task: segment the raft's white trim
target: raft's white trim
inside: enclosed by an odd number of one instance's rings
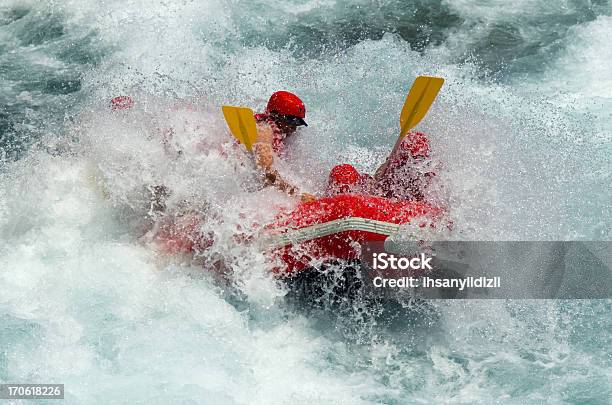
[[[348,231],[361,231],[374,233],[388,236],[397,233],[401,227],[398,224],[358,217],[348,217],[293,230],[281,234],[269,235],[263,238],[262,244],[269,248],[280,248],[292,244],[299,243],[341,232]]]

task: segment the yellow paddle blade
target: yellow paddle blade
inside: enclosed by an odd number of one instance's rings
[[[257,130],[253,112],[250,108],[230,106],[222,106],[222,110],[227,123],[232,133],[238,141],[245,145],[248,151],[252,151],[252,147],[257,138]]]
[[[437,95],[444,82],[443,78],[424,76],[418,76],[414,82],[412,87],[409,92],[400,115],[400,134],[392,150],[389,158],[379,167],[374,176],[376,180],[383,178],[386,174],[390,157],[394,156],[408,132],[424,118]]]
[[[400,138],[402,138],[415,126],[424,118],[437,95],[444,82],[443,78],[424,76],[419,76],[415,80],[402,109],[400,117]]]

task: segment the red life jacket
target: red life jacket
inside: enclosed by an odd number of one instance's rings
[[[253,115],[257,123],[266,123],[272,128],[274,136],[272,143],[272,147],[275,153],[279,154],[283,153],[285,149],[285,145],[283,141],[285,137],[269,114],[265,113],[261,113]]]

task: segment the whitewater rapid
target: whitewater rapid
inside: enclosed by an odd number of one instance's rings
[[[382,160],[397,136],[399,110],[412,80],[421,73],[447,78],[441,96],[419,128],[430,135],[435,158],[441,166],[436,198],[450,210],[457,238],[489,240],[610,240],[610,181],[612,82],[608,38],[612,32],[612,10],[608,1],[588,2],[525,0],[510,8],[500,1],[357,1],[314,0],[306,2],[237,1],[173,2],[81,1],[1,1],[0,8],[0,382],[54,382],[66,384],[66,403],[208,403],[212,404],[345,403],[606,403],[610,395],[610,300],[434,302],[421,317],[383,322],[356,309],[343,314],[305,313],[284,304],[285,287],[269,276],[262,253],[232,243],[234,227],[271,218],[270,202],[286,208],[296,203],[272,190],[243,190],[253,177],[246,157],[233,149],[218,106],[238,103],[261,111],[270,92],[280,89],[295,91],[307,102],[309,127],[292,141],[285,170],[307,192],[320,190],[332,165],[347,162],[371,173]],[[196,262],[168,260],[141,240],[148,225],[146,185],[166,184],[174,191],[169,204],[205,204],[225,221],[223,226],[208,224],[217,237],[213,255],[230,263],[234,274],[229,287]],[[107,107],[111,96],[130,94],[137,100],[134,111],[112,112]],[[169,154],[159,139],[170,126],[175,132],[171,147],[182,155]]]

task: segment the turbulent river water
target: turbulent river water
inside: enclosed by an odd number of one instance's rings
[[[293,139],[284,169],[305,191],[318,192],[333,164],[348,162],[370,173],[380,164],[397,136],[399,111],[412,81],[419,74],[442,76],[447,80],[437,102],[419,128],[430,135],[433,152],[440,166],[434,199],[448,208],[456,238],[476,240],[609,240],[612,218],[610,183],[612,147],[612,46],[612,6],[607,0],[522,0],[512,3],[496,0],[335,1],[209,0],[204,1],[0,0],[0,382],[54,382],[66,384],[66,403],[208,403],[212,404],[343,403],[607,403],[612,395],[611,300],[558,300],[433,301],[412,316],[388,319],[357,308],[311,313],[285,305],[285,288],[269,276],[262,253],[236,244],[232,237],[235,226],[272,219],[276,208],[296,203],[272,190],[247,190],[253,173],[236,148],[227,148],[228,133],[218,106],[239,103],[261,110],[273,90],[293,90],[307,102],[309,126]],[[166,184],[172,191],[169,206],[206,204],[225,225],[209,227],[216,240],[203,264],[163,257],[140,238],[147,227],[147,185]],[[232,269],[230,287],[209,272],[213,258],[223,258]],[[109,111],[109,99],[126,93],[135,98],[133,110]],[[160,142],[169,127],[174,134],[170,142]]]

